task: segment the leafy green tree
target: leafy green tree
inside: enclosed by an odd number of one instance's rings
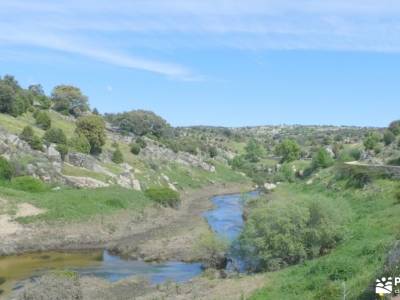
[[[217,156],[218,155],[218,151],[217,147],[213,146],[211,146],[208,148],[208,152],[211,158],[213,158]]]
[[[367,150],[372,150],[376,148],[381,139],[381,136],[376,132],[370,132],[366,134],[366,135],[363,142],[364,146]]]
[[[106,139],[105,128],[105,123],[103,119],[99,116],[93,115],[89,115],[91,116],[87,116],[79,118],[76,124],[76,132],[78,135],[82,135],[86,137],[90,145],[90,154],[98,154],[102,152],[102,147],[105,143]]]
[[[396,120],[396,121],[391,122],[388,129],[395,135],[396,135],[396,136],[400,134],[400,120]]]
[[[33,97],[33,104],[34,106],[38,106],[43,109],[49,109],[51,105],[51,100],[46,96],[42,86],[39,84],[33,84],[35,85],[30,85],[28,88],[28,90],[31,94]]]
[[[57,111],[67,115],[70,114],[76,116],[80,116],[84,112],[89,110],[88,100],[87,96],[83,95],[80,89],[76,87],[67,85],[59,85],[54,88],[52,92],[51,98],[53,102],[53,108]]]
[[[332,165],[333,165],[334,161],[326,149],[322,148],[321,147],[313,157],[312,164],[312,165],[314,169],[321,168],[326,168]]]
[[[12,166],[4,157],[0,156],[0,180],[11,180],[12,177],[14,173],[13,167]]]
[[[291,139],[286,139],[276,146],[275,151],[276,155],[277,155],[282,157],[281,161],[284,162],[290,162],[296,160],[300,158],[301,150],[300,146],[297,143],[297,142]]]
[[[30,145],[32,149],[42,151],[43,149],[43,143],[41,138],[36,135],[35,134],[32,138],[32,139],[29,144],[30,144]]]
[[[67,143],[67,138],[63,130],[59,128],[51,128],[47,130],[44,135],[43,140],[48,144],[54,143],[55,144],[61,144],[66,145]]]
[[[41,111],[39,110],[35,112],[34,117],[36,121],[36,124],[41,128],[45,130],[49,129],[51,126],[51,119],[49,115],[45,111]]]
[[[80,134],[76,134],[71,138],[69,139],[68,143],[69,147],[70,147],[76,151],[81,153],[88,154],[90,153],[91,146],[88,140],[85,135]]]
[[[396,140],[396,136],[395,135],[392,131],[388,130],[385,130],[383,138],[383,140],[386,146],[390,145],[391,144]]]
[[[123,155],[119,148],[117,147],[113,153],[112,157],[112,161],[117,164],[119,164],[123,163],[124,160]]]
[[[11,114],[11,113],[13,109],[13,103],[15,99],[15,93],[12,88],[8,86],[8,85],[1,81],[0,82],[0,112],[3,113]]]
[[[251,162],[258,162],[260,159],[265,153],[264,149],[263,148],[255,139],[251,139],[247,144],[245,148],[246,153],[245,158]]]
[[[133,110],[133,111],[116,114],[106,114],[106,119],[113,125],[119,127],[122,131],[129,132],[133,133],[139,136],[143,136],[149,134],[156,136],[158,138],[167,136],[171,133],[172,129],[170,125],[162,118],[154,113],[154,112],[142,110]]]

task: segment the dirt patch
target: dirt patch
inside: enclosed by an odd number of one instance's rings
[[[15,216],[16,217],[25,217],[38,215],[45,212],[45,210],[41,209],[38,208],[28,203],[21,203],[23,204],[18,204],[17,208],[17,212]]]
[[[14,221],[13,220],[9,215],[0,215],[0,239],[3,240],[9,236],[17,233],[18,232],[22,231],[23,227],[18,223]]]

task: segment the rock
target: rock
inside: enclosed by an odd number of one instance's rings
[[[68,185],[75,186],[75,187],[94,188],[106,187],[110,185],[108,184],[103,182],[92,178],[87,177],[69,176],[64,175],[63,177]]]
[[[121,186],[129,189],[133,189],[139,191],[141,191],[141,187],[140,182],[136,179],[132,173],[128,172],[123,172],[125,173],[120,174],[116,177],[117,183],[117,184]]]
[[[309,179],[306,183],[307,185],[311,185],[313,183],[313,179]]]
[[[56,144],[51,144],[47,147],[46,152],[46,154],[49,159],[49,160],[54,161],[61,161],[61,156],[59,152],[58,152],[56,148]]]
[[[330,146],[327,146],[325,149],[327,153],[328,153],[331,158],[334,158],[335,156],[334,152]]]
[[[264,187],[267,191],[271,191],[275,189],[275,188],[278,186],[272,183],[266,183],[265,182]]]

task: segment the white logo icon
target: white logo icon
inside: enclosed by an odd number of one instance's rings
[[[393,283],[392,282],[392,277],[387,278],[383,277],[381,279],[377,279],[376,282],[376,294],[382,295],[387,294],[392,294]]]

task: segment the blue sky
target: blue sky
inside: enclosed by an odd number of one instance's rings
[[[236,126],[272,124],[321,124],[386,126],[391,120],[400,118],[400,2],[389,0],[324,0],[248,0],[244,1],[224,0],[129,0],[68,0],[0,0],[0,74],[14,74],[23,86],[41,82],[47,92],[60,83],[78,85],[89,98],[92,106],[103,112],[115,112],[139,108],[153,110],[174,125],[213,125]]]

